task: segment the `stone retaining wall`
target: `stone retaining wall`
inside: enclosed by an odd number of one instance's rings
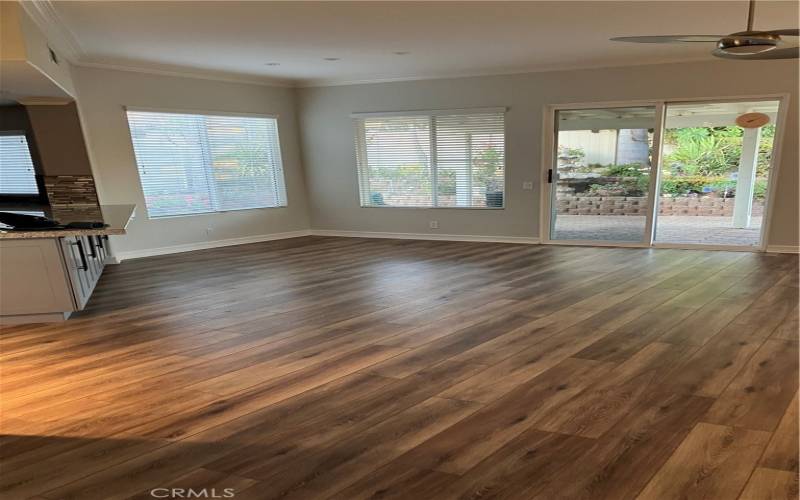
[[[557,213],[563,215],[634,215],[645,216],[647,208],[647,201],[645,197],[634,197],[616,196],[600,197],[565,195],[559,192],[557,206]],[[732,216],[735,198],[701,197],[678,197],[676,198],[662,198],[659,203],[659,215],[694,216]],[[763,213],[763,202],[756,200],[753,205],[752,215],[760,217]]]

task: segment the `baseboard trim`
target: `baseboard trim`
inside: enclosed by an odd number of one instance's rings
[[[768,245],[766,251],[769,253],[781,253],[796,254],[800,253],[800,247],[796,246],[786,245]]]
[[[254,243],[308,236],[312,233],[308,230],[295,231],[269,234],[236,238],[217,240],[186,244],[123,252],[117,252],[109,261],[113,259],[113,263],[118,263],[125,260],[193,251]]]
[[[30,314],[8,315],[0,316],[0,325],[4,325],[9,326],[13,325],[37,323],[50,323],[66,321],[71,315],[71,311],[59,312]]]
[[[540,238],[530,237],[495,236],[444,234],[414,233],[367,232],[357,231],[317,230],[311,230],[311,234],[315,236],[351,237],[364,238],[397,239],[427,240],[444,241],[479,242],[504,243],[527,244],[540,244]]]
[[[192,251],[293,238],[313,235],[319,236],[389,239],[396,239],[475,242],[525,244],[541,244],[540,238],[534,237],[495,236],[473,235],[377,232],[326,230],[312,229],[237,238],[202,242],[117,253],[106,260],[106,264],[118,264],[124,260]],[[765,251],[772,253],[781,253],[796,254],[800,253],[800,247],[788,245],[769,245]]]

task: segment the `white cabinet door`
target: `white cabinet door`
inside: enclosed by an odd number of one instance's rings
[[[78,310],[83,309],[93,289],[95,281],[90,270],[90,263],[85,240],[81,237],[67,237],[61,239],[63,252],[65,257],[65,263],[69,275],[76,304]]]
[[[75,309],[71,288],[70,279],[67,275],[61,251],[58,246],[58,240],[53,239],[36,239],[0,240],[0,315],[4,316],[55,313],[71,311]]]

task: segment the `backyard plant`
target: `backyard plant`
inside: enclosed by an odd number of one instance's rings
[[[478,185],[485,186],[486,192],[493,192],[502,191],[501,173],[502,159],[501,153],[494,147],[488,145],[482,149],[477,157],[473,159],[473,176],[474,182]]]
[[[663,176],[661,182],[661,193],[668,196],[713,195],[727,198],[735,196],[736,184],[735,174],[738,170],[742,147],[742,129],[738,127],[696,127],[692,128],[668,129],[665,135],[665,154],[663,160]],[[643,196],[648,190],[649,174],[640,164],[623,164],[621,165],[591,166],[593,171],[601,173],[587,189],[590,194],[597,196]],[[769,166],[775,129],[771,124],[762,128],[757,163],[756,182],[754,188],[754,198],[761,199],[765,197]],[[559,158],[568,156],[566,148],[559,148]]]
[[[691,128],[667,129],[665,135],[665,149],[670,151],[664,156],[663,164],[673,175],[708,176],[727,176],[731,173],[737,171],[742,148],[742,129],[738,127],[693,127]],[[764,177],[768,172],[775,129],[774,124],[762,127],[757,166],[757,176]]]
[[[584,163],[585,153],[582,148],[575,148],[559,145],[557,155],[559,169],[573,170],[577,170],[585,167]]]

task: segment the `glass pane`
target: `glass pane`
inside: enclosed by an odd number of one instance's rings
[[[129,111],[128,115],[132,141],[149,217],[153,217],[211,212],[213,208],[210,193],[209,179],[206,174],[205,159],[198,145],[202,142],[203,131],[202,116]]]
[[[150,217],[182,215],[251,208],[286,206],[286,201],[276,119],[264,117],[202,115],[137,111],[127,111],[130,130],[147,210]]]
[[[437,174],[437,206],[458,207],[481,207],[498,208],[503,207],[504,183],[504,114],[499,113],[468,115],[440,115],[435,117],[436,164]]]
[[[430,159],[431,151],[430,118],[426,116],[415,116],[411,117],[389,117],[364,120],[363,126],[365,158],[361,161],[363,170],[362,185],[362,206],[395,206],[426,207],[433,206],[431,164]]]
[[[637,107],[567,110],[559,111],[556,116],[557,147],[552,195],[551,240],[571,240],[633,242],[644,242],[648,205],[648,189],[650,178],[653,131],[655,124],[655,107]]]
[[[656,223],[656,242],[667,243],[751,246],[759,245],[766,190],[769,174],[776,120],[779,101],[757,101],[753,102],[704,103],[668,105],[666,109],[661,178],[659,191],[659,212]],[[751,124],[760,126],[745,129],[737,125],[737,118],[749,112]]]
[[[263,118],[230,116],[208,116],[205,123],[218,207],[220,211],[262,207],[285,206],[285,193],[282,183],[281,167],[276,120]]]
[[[25,135],[0,135],[0,194],[39,194],[34,168],[28,144]]]

